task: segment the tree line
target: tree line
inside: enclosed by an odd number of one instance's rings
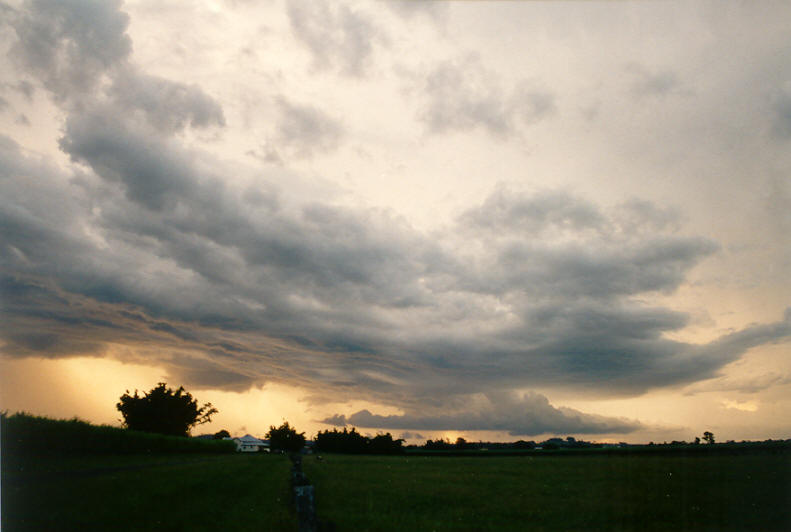
[[[198,407],[198,401],[182,387],[174,390],[161,381],[156,387],[142,395],[136,390],[132,396],[127,389],[115,406],[122,414],[124,427],[137,431],[175,436],[187,436],[193,427],[211,421],[211,416],[219,412],[210,402]],[[396,454],[404,451],[404,439],[394,439],[390,432],[372,437],[362,435],[353,427],[350,431],[345,428],[341,431],[336,429],[321,431],[316,435],[314,444],[317,451],[326,452],[364,454]],[[443,439],[427,440],[422,449],[433,451],[492,449],[514,449],[518,450],[599,447],[603,445],[586,442],[569,437],[565,439],[553,438],[541,443],[522,441],[507,443],[480,442],[476,443],[468,442],[459,436],[455,443]],[[265,437],[270,440],[270,449],[298,453],[306,444],[305,432],[300,433],[286,421],[279,427],[271,426]],[[703,440],[708,444],[715,444],[714,434],[707,430],[703,435]],[[214,440],[231,437],[227,430],[222,430],[214,434]],[[687,445],[687,443],[674,441],[672,445]],[[696,437],[694,443],[700,443],[700,438]]]
[[[210,402],[198,407],[198,401],[182,387],[174,390],[161,381],[157,386],[141,395],[136,389],[133,395],[128,390],[121,397],[115,408],[123,415],[123,426],[131,430],[175,436],[188,436],[191,429],[196,426],[211,421],[211,416],[219,412]],[[404,439],[394,439],[390,433],[380,434],[372,438],[362,435],[353,428],[350,432],[345,427],[343,431],[336,430],[319,432],[315,441],[315,448],[322,452],[389,454],[402,452]],[[271,449],[289,452],[297,452],[305,446],[306,441],[305,432],[300,433],[286,421],[278,427],[271,426],[265,437],[269,440]],[[213,434],[214,440],[231,436],[226,429]]]
[[[360,434],[354,427],[350,431],[345,428],[341,432],[336,429],[319,431],[315,439],[315,446],[318,451],[328,452],[358,454],[397,454],[403,452],[404,439],[394,439],[390,433],[379,434],[371,438]]]

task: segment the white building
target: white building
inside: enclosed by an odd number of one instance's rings
[[[269,452],[270,450],[268,442],[258,439],[248,434],[244,436],[232,438],[237,445],[237,451],[242,452]]]

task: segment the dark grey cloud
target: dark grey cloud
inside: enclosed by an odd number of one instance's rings
[[[502,136],[509,132],[511,127],[511,116],[503,97],[502,90],[491,81],[491,76],[483,72],[478,61],[469,60],[467,65],[458,65],[448,62],[438,65],[426,76],[423,87],[423,92],[427,100],[427,104],[420,117],[433,133],[441,133],[451,130],[468,130],[478,127],[482,127],[492,134]]]
[[[130,61],[132,43],[126,32],[129,22],[129,16],[120,10],[121,1],[70,0],[66,1],[37,0],[26,2],[10,21],[18,39],[11,49],[11,56],[22,70],[39,81],[50,93],[55,100],[78,112],[96,112],[97,106],[105,107],[106,116],[121,116],[128,122],[132,117],[141,119],[160,133],[169,134],[189,126],[194,127],[223,126],[225,122],[221,106],[197,86],[168,80],[140,72]],[[20,81],[15,87],[31,98],[35,86],[28,81]]]
[[[665,339],[662,334],[685,327],[688,318],[682,313],[641,303],[638,296],[653,291],[671,291],[683,283],[687,271],[715,248],[710,242],[661,232],[655,222],[657,209],[640,204],[627,219],[643,214],[647,222],[621,227],[622,217],[562,192],[529,196],[500,192],[461,216],[457,228],[429,238],[383,213],[354,211],[315,203],[290,205],[264,187],[251,199],[250,190],[236,191],[221,179],[221,167],[195,163],[192,154],[171,143],[152,144],[146,130],[89,113],[70,116],[61,146],[91,171],[68,180],[60,172],[22,154],[19,147],[6,140],[1,171],[3,244],[7,250],[4,271],[43,279],[67,299],[78,298],[80,305],[27,298],[5,308],[10,328],[63,335],[62,346],[72,337],[150,343],[205,354],[191,357],[212,370],[190,371],[185,359],[170,358],[173,371],[202,385],[238,387],[268,378],[331,387],[350,397],[362,393],[404,405],[457,394],[460,387],[474,393],[501,387],[568,386],[625,394],[709,377],[752,346],[788,335],[787,322],[754,327],[703,348]],[[10,353],[27,354],[56,345],[44,336],[14,337]],[[135,321],[120,312],[131,309],[145,319]],[[114,329],[93,320],[101,315]]]
[[[785,139],[791,138],[791,82],[786,82],[784,87],[777,91],[773,99],[774,122],[773,127],[773,132],[779,137]]]
[[[14,89],[23,94],[28,101],[32,101],[33,97],[35,93],[35,88],[33,84],[26,80],[23,80],[14,85]]]
[[[751,327],[702,346],[666,339],[688,323],[687,315],[648,301],[658,293],[671,293],[683,285],[691,269],[718,249],[713,241],[681,234],[675,212],[638,199],[609,208],[559,190],[530,195],[498,190],[446,229],[425,235],[391,213],[342,207],[293,192],[287,171],[271,176],[225,163],[181,143],[179,132],[186,127],[221,127],[222,109],[198,87],[149,76],[130,63],[125,17],[113,3],[29,2],[14,18],[23,74],[45,86],[65,115],[59,147],[71,158],[71,167],[60,168],[0,135],[0,335],[5,356],[103,355],[112,346],[126,346],[125,357],[165,368],[189,385],[238,390],[274,379],[344,399],[366,398],[402,407],[420,431],[418,408],[442,407],[461,393],[492,397],[492,390],[561,387],[604,394],[636,394],[655,387],[686,384],[711,377],[750,348],[790,336],[789,319]],[[550,107],[539,98],[511,97],[496,87],[479,93],[455,66],[437,77],[437,95],[449,90],[450,107],[439,109],[438,128],[484,128],[495,134],[510,132],[517,120],[531,121]],[[436,423],[514,431],[614,432],[631,430],[635,425],[555,408],[538,395],[495,400]],[[343,128],[314,108],[281,100],[280,148],[298,152],[311,144],[331,150]],[[92,25],[66,23],[79,15],[107,24],[92,34]],[[400,417],[381,419],[370,413],[366,423],[391,422],[407,429]],[[537,414],[502,414],[511,406]],[[41,40],[28,33],[40,26]]]
[[[506,432],[512,436],[533,436],[547,433],[580,434],[629,433],[644,428],[641,423],[631,420],[586,414],[572,409],[555,407],[542,395],[535,393],[518,394],[491,392],[482,397],[470,397],[471,408],[465,411],[452,413],[442,410],[432,414],[416,411],[400,415],[385,416],[373,414],[367,410],[361,410],[349,416],[335,415],[321,422],[338,426],[351,425],[366,428],[408,429],[412,430],[497,431]]]
[[[320,421],[321,423],[328,424],[334,426],[343,426],[348,425],[347,420],[345,415],[336,414]]]
[[[493,194],[480,206],[461,214],[460,227],[475,238],[485,239],[489,244],[486,256],[468,279],[471,288],[496,293],[513,289],[526,290],[536,295],[561,294],[605,298],[651,291],[671,292],[679,286],[688,270],[699,260],[718,249],[714,243],[705,239],[671,236],[659,229],[670,225],[665,218],[671,215],[644,202],[623,204],[608,217],[591,203],[558,192],[544,193],[531,197],[523,197],[501,189]]]
[[[158,130],[168,133],[182,130],[188,125],[194,128],[207,127],[212,125],[225,126],[225,121],[222,109],[218,103],[195,85],[188,85],[128,70],[116,77],[115,82],[109,90],[109,95],[120,108],[126,110],[133,110],[142,114],[147,122],[151,124]]]
[[[630,84],[630,91],[634,96],[639,98],[648,97],[662,97],[673,94],[680,94],[688,92],[683,87],[676,73],[670,70],[663,70],[652,72],[641,65],[633,63],[627,66],[626,70],[631,79]]]
[[[35,86],[27,80],[22,80],[15,83],[0,83],[0,91],[4,92],[12,91],[22,95],[27,102],[32,102],[35,91]],[[4,98],[3,101],[7,101]]]
[[[323,111],[313,106],[294,103],[283,97],[277,98],[278,121],[274,144],[281,147],[300,158],[310,157],[316,153],[328,152],[337,148],[344,133],[344,129],[340,121],[330,116]]]
[[[227,368],[222,364],[217,362],[227,355],[221,351],[210,352],[211,358],[204,359],[193,357],[176,357],[169,366],[170,377],[179,382],[187,382],[200,383],[200,387],[242,392],[262,382],[260,374],[255,373],[249,374],[243,369],[238,368],[232,369]]]
[[[445,2],[425,1],[403,0],[388,0],[382,3],[400,16],[411,22],[418,16],[424,16],[436,23],[443,24],[447,18],[450,10],[449,4]]]
[[[63,137],[59,141],[61,149],[70,156],[73,161],[86,164],[99,176],[108,182],[121,184],[127,196],[136,203],[149,209],[156,210],[173,207],[181,201],[208,201],[208,198],[195,197],[196,193],[209,196],[222,187],[216,177],[205,175],[197,178],[190,153],[167,150],[168,140],[152,135],[151,129],[133,120],[118,120],[121,114],[115,106],[98,106],[83,112],[74,112],[67,118]]]
[[[617,206],[613,214],[618,226],[626,228],[633,232],[650,234],[658,231],[660,232],[667,231],[673,233],[680,229],[683,221],[682,215],[677,208],[669,207],[660,207],[653,203],[648,201],[632,198]]]
[[[738,359],[741,354],[754,347],[779,341],[791,336],[791,307],[787,307],[784,313],[783,319],[773,323],[763,324],[754,324],[744,329],[721,337],[707,344],[696,347],[695,352],[699,361],[703,364],[709,364],[718,365],[724,360],[732,361]]]
[[[313,62],[313,68],[321,70],[335,68],[345,75],[362,76],[369,67],[375,44],[387,41],[380,31],[373,23],[367,15],[344,4],[328,3],[322,0],[308,3],[289,0],[286,7],[292,31],[296,39],[307,47],[311,54]]]
[[[723,376],[693,384],[684,391],[685,395],[694,395],[707,392],[735,392],[743,394],[751,394],[763,391],[776,386],[781,386],[791,384],[791,375],[774,372],[761,373],[763,374],[740,376]]]
[[[29,0],[15,15],[11,21],[19,40],[12,49],[12,55],[26,71],[37,77],[58,98],[91,93],[104,75],[126,61],[132,49],[131,39],[125,33],[129,23],[129,16],[120,10],[121,0],[65,0]]]
[[[467,131],[480,128],[497,137],[507,137],[518,126],[532,124],[552,115],[555,111],[554,95],[548,91],[524,82],[509,90],[502,87],[496,74],[485,69],[477,57],[472,55],[461,61],[447,61],[436,65],[425,75],[416,80],[417,91],[422,95],[425,103],[419,114],[419,119],[425,123],[430,131],[436,133],[455,131]]]
[[[527,125],[535,123],[550,116],[556,112],[555,96],[551,93],[545,90],[540,89],[526,82],[523,82],[515,88],[510,100],[509,105],[510,110],[516,114],[517,118]]]
[[[494,234],[502,234],[506,232],[516,232],[539,237],[549,230],[580,232],[587,230],[599,231],[603,229],[606,219],[594,205],[562,192],[544,192],[532,197],[527,197],[516,195],[508,189],[501,188],[492,194],[478,207],[468,210],[460,216],[460,223],[469,230]]]

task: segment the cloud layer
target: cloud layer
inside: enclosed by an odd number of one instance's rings
[[[63,114],[58,146],[71,164],[59,164],[0,134],[0,269],[2,353],[11,357],[101,355],[114,346],[125,346],[130,359],[161,364],[187,385],[237,390],[274,380],[332,393],[339,401],[361,397],[402,408],[405,415],[383,416],[364,411],[325,419],[326,423],[409,430],[497,430],[520,436],[544,433],[625,433],[642,428],[640,422],[596,416],[552,406],[544,395],[499,393],[494,390],[563,388],[623,396],[711,378],[751,348],[791,336],[791,313],[774,323],[752,325],[702,345],[670,339],[690,323],[690,316],[658,302],[683,286],[693,269],[721,250],[717,241],[684,232],[680,213],[642,199],[605,203],[557,187],[529,193],[505,185],[459,213],[450,225],[432,232],[419,231],[390,211],[346,206],[300,188],[318,185],[286,169],[256,168],[232,163],[190,144],[191,135],[221,133],[229,123],[219,99],[195,83],[151,74],[133,61],[128,17],[117,2],[37,2],[28,2],[8,19],[14,41],[10,48],[24,80],[16,84],[28,99],[40,88]],[[435,63],[409,81],[418,94],[414,116],[434,135],[482,130],[499,139],[557,114],[557,94],[537,84],[502,82],[473,55],[464,60]],[[313,69],[362,79],[385,36],[365,13],[346,6],[306,8],[291,1],[285,10],[294,38],[310,51]],[[350,131],[338,116],[319,105],[279,95],[269,99],[276,122],[267,157],[282,163],[281,153],[303,160],[336,152]],[[630,69],[632,93],[640,100],[674,95],[682,86],[674,72]],[[784,136],[788,97],[777,93],[777,135]]]

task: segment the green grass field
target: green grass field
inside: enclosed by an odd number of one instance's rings
[[[315,489],[319,521],[337,531],[532,530],[791,531],[791,449],[783,442],[754,445],[693,446],[679,449],[646,447],[614,452],[542,452],[513,456],[486,454],[452,456],[447,454],[382,456],[340,455],[304,456],[303,469]],[[145,434],[108,427],[97,427],[75,420],[51,420],[24,415],[2,416],[0,436],[2,455],[2,531],[111,531],[294,530],[298,529],[289,488],[291,463],[285,455],[240,455],[232,451],[233,444]]]
[[[689,456],[603,456],[490,457],[482,458],[409,456],[387,457],[327,455],[321,461],[307,456],[302,467],[316,487],[319,518],[333,522],[338,530],[560,530],[718,530],[791,531],[791,461],[786,453],[755,453],[735,455]]]
[[[336,530],[674,530],[791,530],[791,462],[787,453],[756,453],[735,455],[679,456],[604,455],[476,458],[456,457],[324,455],[321,461],[312,456],[304,457],[303,469],[316,488],[319,519],[334,524]],[[28,457],[3,464],[2,493],[2,530],[296,530],[295,517],[289,503],[289,460],[283,455],[77,455]]]
[[[296,530],[296,521],[289,505],[289,461],[284,455],[195,455],[156,454],[152,455],[27,457],[10,461],[4,456],[2,482],[2,531],[7,532],[33,530],[42,531],[133,531],[272,530]]]

